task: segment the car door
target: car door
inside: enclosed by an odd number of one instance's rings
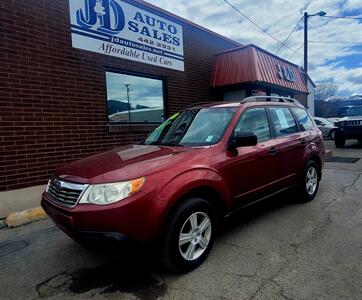
[[[297,174],[299,163],[303,159],[305,138],[304,133],[299,131],[299,128],[295,119],[288,107],[284,106],[277,106],[273,107],[268,107],[268,111],[271,122],[271,126],[275,140],[279,153],[279,164],[280,176],[278,183],[279,188],[283,188],[292,184],[296,181]]]
[[[226,152],[227,158],[224,163],[223,169],[223,176],[226,180],[228,184],[236,205],[241,205],[246,204],[248,200],[252,199],[257,196],[261,195],[269,189],[274,181],[279,177],[278,170],[278,152],[275,146],[275,141],[271,139],[271,133],[267,113],[265,107],[253,107],[248,109],[242,114],[233,131],[233,135],[237,132],[252,132],[258,137],[257,145],[253,146],[240,147],[231,151]]]
[[[318,131],[306,109],[299,107],[293,107],[291,109],[299,126],[300,132],[300,142],[298,145],[298,157],[303,156],[298,162],[299,162],[297,173],[302,168],[304,168],[304,161],[303,157],[308,150],[306,149],[313,144],[317,145],[323,141],[320,139]]]

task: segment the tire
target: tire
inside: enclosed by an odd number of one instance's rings
[[[358,139],[358,141],[361,145],[362,143],[362,139]]]
[[[336,135],[334,142],[335,140],[335,146],[338,148],[343,148],[345,145],[345,138],[340,136]]]
[[[336,130],[334,129],[330,131],[329,136],[332,140],[335,140],[336,132]]]
[[[300,194],[299,198],[300,202],[308,202],[312,201],[315,197],[317,193],[319,188],[320,174],[320,169],[318,165],[315,161],[309,160],[311,161],[308,161],[304,169],[302,182],[301,183],[298,190],[299,190]],[[309,185],[313,183],[313,186]]]
[[[172,271],[179,273],[184,273],[193,270],[203,263],[210,252],[215,239],[217,227],[217,219],[214,207],[208,202],[200,198],[190,198],[183,202],[173,211],[166,225],[166,231],[163,238],[162,245],[162,261],[165,266]],[[180,246],[181,232],[185,239],[184,243]],[[203,230],[197,231],[197,229],[202,224],[206,225]],[[195,221],[198,226],[194,223]]]

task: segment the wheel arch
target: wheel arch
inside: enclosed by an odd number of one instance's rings
[[[322,174],[322,162],[321,158],[317,155],[316,154],[312,154],[309,158],[309,160],[313,161],[317,164],[318,168],[318,174],[319,180],[321,180]]]
[[[228,188],[219,174],[211,170],[203,169],[198,169],[191,173],[189,172],[179,175],[169,182],[169,187],[174,187],[166,190],[169,198],[169,200],[158,199],[159,202],[167,201],[168,202],[164,209],[164,210],[160,219],[159,228],[159,235],[164,231],[165,224],[167,224],[172,216],[173,212],[186,200],[192,197],[196,197],[201,198],[210,203],[214,207],[218,217],[221,218],[230,210],[232,203]],[[193,178],[193,180],[185,184],[183,180],[186,178]],[[184,183],[180,189],[179,181]],[[174,185],[170,184],[175,181]],[[165,193],[161,192],[160,196]],[[190,176],[192,173],[195,176]]]

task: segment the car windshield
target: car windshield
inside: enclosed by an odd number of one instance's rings
[[[236,111],[236,108],[213,108],[191,109],[176,114],[172,116],[151,133],[144,143],[148,145],[160,145],[183,146],[205,146],[218,143],[225,131],[232,117]]]
[[[359,107],[353,107],[348,110],[346,114],[346,116],[362,116],[362,106],[357,106]]]
[[[322,119],[321,122],[328,126],[335,124],[330,120],[326,119]]]

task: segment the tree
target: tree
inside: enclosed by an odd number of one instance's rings
[[[316,84],[315,95],[315,101],[328,101],[331,97],[335,96],[338,89],[338,87],[336,83],[332,80],[325,80]]]

